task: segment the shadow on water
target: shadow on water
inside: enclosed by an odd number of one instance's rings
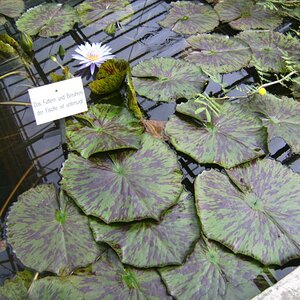
[[[27,91],[29,87],[38,86],[47,83],[51,72],[59,71],[57,65],[49,59],[49,55],[57,52],[60,44],[68,51],[63,62],[74,72],[76,63],[72,60],[71,55],[78,44],[88,41],[109,43],[115,55],[129,61],[132,66],[143,60],[158,56],[177,57],[184,55],[187,45],[183,37],[165,28],[161,28],[156,22],[164,18],[170,1],[137,0],[132,2],[135,12],[130,21],[119,30],[113,38],[107,35],[101,30],[97,32],[97,28],[78,26],[69,33],[57,38],[36,38],[35,43],[35,61],[31,70],[26,69],[15,59],[0,61],[0,74],[14,70],[23,71],[25,75],[7,77],[0,81],[0,101],[14,101],[29,102]],[[58,185],[61,178],[59,172],[64,159],[59,123],[53,122],[37,126],[34,120],[32,109],[24,106],[6,107],[1,106],[0,111],[0,194],[1,208],[6,202],[13,203],[19,194],[37,184],[50,182]],[[289,147],[280,139],[274,139],[269,145],[271,156],[289,166],[296,172],[300,172],[300,162],[299,155],[291,155]],[[139,102],[145,114],[149,118],[159,120],[167,120],[169,116],[175,112],[175,103],[157,103],[139,96]],[[195,177],[204,170],[214,166],[202,166],[195,162],[191,158],[179,153],[179,161],[184,175],[183,182],[187,189],[192,191]],[[0,251],[0,282],[9,277],[23,267],[12,254],[9,248],[5,248],[5,242],[1,242]],[[247,69],[224,75],[222,79],[227,86],[243,88],[247,84],[255,82],[253,70]],[[276,271],[276,278],[272,277],[265,282],[257,277],[257,285],[264,288],[267,281],[273,283],[280,279],[299,265],[300,261],[296,260],[291,262],[283,268]],[[8,33],[14,37],[18,35],[15,23],[11,21],[4,26],[0,27],[0,33]],[[206,92],[217,96],[222,93],[220,85],[210,81],[206,87]],[[236,33],[226,26],[222,26],[216,31],[232,35]],[[44,1],[26,1],[27,9]],[[234,90],[230,95],[239,96],[240,91]],[[76,5],[82,1],[63,1]],[[2,223],[7,210],[6,208],[2,214]],[[88,88],[85,95],[89,95]]]

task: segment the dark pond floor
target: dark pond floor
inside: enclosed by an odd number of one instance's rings
[[[15,59],[0,61],[0,75],[13,70],[25,71],[23,76],[10,76],[0,81],[0,101],[14,101],[29,102],[27,88],[43,85],[49,82],[50,72],[60,71],[58,66],[49,59],[49,55],[56,53],[60,44],[66,49],[67,53],[63,61],[75,73],[76,63],[71,59],[71,55],[77,46],[85,41],[108,43],[116,56],[129,61],[132,66],[143,60],[158,56],[165,57],[181,57],[185,52],[187,45],[183,37],[158,25],[157,21],[163,19],[169,6],[168,1],[144,0],[132,0],[132,5],[135,12],[128,23],[118,30],[113,38],[95,27],[78,27],[61,37],[55,38],[36,38],[35,43],[35,58],[31,69],[26,69]],[[36,184],[50,182],[58,185],[60,178],[59,171],[64,160],[60,127],[53,122],[38,126],[36,125],[31,107],[11,106],[0,106],[0,207],[8,200],[12,203],[18,195]],[[174,113],[176,104],[159,104],[139,96],[139,102],[145,113],[149,118],[159,120],[167,120],[169,115]],[[300,173],[300,161],[299,156],[291,156],[289,149],[281,139],[271,141],[271,156],[287,165],[295,171]],[[4,245],[0,250],[0,283],[22,267]],[[204,167],[194,162],[189,157],[179,155],[179,159],[184,175],[183,182],[188,189],[192,189],[194,177],[203,171]],[[241,88],[246,84],[253,83],[252,70],[242,70],[231,74],[223,75],[223,81],[229,86],[237,86]],[[294,261],[276,273],[276,280],[280,279],[292,270],[295,266],[299,265],[299,261]],[[7,33],[18,39],[15,25],[13,21],[0,28],[0,33]],[[217,93],[221,90],[218,84],[211,82],[206,87],[206,93]],[[28,8],[46,1],[25,1]],[[233,34],[225,26],[216,30],[228,34]],[[83,1],[53,1],[48,2],[55,2],[68,3],[75,5]],[[287,30],[292,24],[283,25],[279,30]],[[237,95],[241,92],[234,90],[230,95]],[[2,215],[2,223],[5,216],[5,211]],[[90,92],[86,89],[87,99]]]

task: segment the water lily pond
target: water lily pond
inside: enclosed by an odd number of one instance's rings
[[[0,0],[0,185],[1,204],[0,277],[0,299],[27,299],[178,299],[239,300],[250,299],[274,284],[300,264],[300,106],[299,102],[300,2],[264,0],[251,1],[223,0],[192,1],[116,0],[24,1]],[[50,95],[41,93],[39,110],[28,94],[29,89],[55,83],[66,84],[75,77],[82,77],[88,110],[78,114],[71,113],[76,101],[64,103],[70,112],[67,116],[37,125],[34,114],[45,115],[58,109]],[[77,85],[60,100],[79,95]],[[53,103],[50,109],[41,107]]]

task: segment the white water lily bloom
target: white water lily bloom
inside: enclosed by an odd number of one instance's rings
[[[78,69],[83,69],[89,67],[90,67],[90,71],[93,76],[95,69],[95,67],[100,67],[101,64],[107,60],[112,58],[115,56],[111,54],[111,50],[112,51],[110,47],[105,45],[102,46],[101,43],[94,43],[90,44],[86,42],[86,43],[79,46],[74,50],[79,54],[73,54],[72,57],[80,61],[81,62],[78,63],[83,65]]]

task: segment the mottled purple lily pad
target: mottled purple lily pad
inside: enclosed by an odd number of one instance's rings
[[[173,102],[180,98],[189,98],[202,91],[206,78],[201,68],[191,63],[178,59],[161,57],[141,62],[132,69],[133,83],[137,93],[150,99],[156,101]]]
[[[285,140],[286,143],[290,146],[293,153],[300,153],[300,103],[290,98],[285,98],[281,99],[271,94],[267,94],[263,96],[257,95],[251,99],[252,100],[248,103],[248,107],[255,112],[260,113],[258,115],[261,119],[268,132],[268,139],[269,141],[276,137],[279,137]]]
[[[192,196],[184,191],[181,196],[178,203],[167,211],[162,217],[162,220],[158,223],[150,220],[137,222],[132,224],[114,224],[108,225],[102,222],[95,220],[91,220],[90,224],[96,241],[100,242],[104,242],[110,245],[116,252],[123,263],[144,268],[155,267],[169,265],[181,265],[195,240],[199,238],[200,234],[200,228],[195,210],[194,200]]]
[[[126,148],[131,148],[138,149],[140,146],[143,129],[142,125],[126,108],[105,104],[97,104],[89,107],[88,112],[76,115],[74,120],[71,120],[67,123],[66,132],[70,148],[77,151],[85,158],[87,158],[93,154],[101,152]]]
[[[238,30],[261,29],[274,29],[282,23],[282,19],[276,11],[273,11],[263,7],[264,6],[255,3],[255,1],[249,0],[245,1],[235,0],[224,0],[216,4],[214,8],[220,16],[220,20],[224,22],[229,22],[230,26]]]
[[[93,157],[89,160],[84,159],[74,154],[70,154],[61,172],[63,178],[61,182],[62,187],[75,201],[87,215],[92,215],[98,217],[107,223],[114,222],[128,222],[148,218],[159,220],[160,215],[168,208],[176,203],[182,190],[181,181],[182,177],[177,160],[176,154],[163,142],[145,133],[142,137],[142,147],[138,150],[126,150],[110,153],[99,154]]]
[[[24,1],[22,0],[0,0],[0,25],[4,24],[6,21],[5,15],[6,16],[11,18],[15,18],[17,17],[21,14],[25,7]]]
[[[14,203],[9,214],[7,225],[7,239],[17,256],[25,266],[37,270],[38,272],[49,271],[59,274],[67,274],[75,268],[92,263],[103,250],[94,240],[88,224],[88,218],[82,214],[70,199],[61,193],[58,197],[54,185],[41,185],[31,189],[19,196],[18,201]]]
[[[34,276],[32,272],[28,270],[24,270],[24,271],[17,272],[16,274],[13,278],[7,279],[5,280],[3,285],[0,288],[0,299],[3,300],[18,300],[27,299],[27,291],[29,288],[32,282]]]
[[[17,20],[16,24],[19,30],[26,33],[30,35],[34,35],[38,34],[42,37],[48,37],[60,35],[72,29],[74,24],[77,20],[77,15],[75,9],[69,5],[65,5],[52,3],[48,3],[39,5],[28,10]]]
[[[185,118],[178,116],[172,116],[167,123],[165,131],[170,138],[172,144],[177,150],[190,156],[199,163],[210,163],[217,164],[226,168],[229,168],[263,155],[267,139],[265,127],[264,129],[261,122],[254,114],[248,111],[238,104],[232,104],[227,102],[221,106],[220,115],[212,114],[212,122],[206,125],[202,125],[194,120],[194,115],[190,118]],[[178,105],[176,110],[189,116],[193,110],[190,108],[197,106],[190,100],[189,102]],[[201,121],[201,114],[195,118]]]
[[[123,24],[129,21],[131,16],[134,12],[132,6],[130,5],[130,1],[126,0],[87,0],[78,6],[77,10],[80,20],[84,25],[92,27],[97,27],[97,30],[103,30],[112,23],[119,22]]]
[[[254,261],[241,256],[236,255],[218,244],[201,239],[196,245],[192,254],[188,256],[185,262],[182,266],[167,267],[158,269],[171,295],[177,299],[185,299],[194,300],[203,299],[226,300],[232,300],[249,299],[261,292],[255,284],[253,280],[263,272],[263,267]]]
[[[29,295],[31,299],[57,299],[99,299],[104,300],[119,299],[138,300],[142,299],[157,300],[168,300],[172,299],[167,293],[166,288],[162,282],[158,273],[152,269],[142,270],[122,265],[117,256],[111,249],[101,256],[100,260],[93,265],[92,270],[94,275],[69,276],[65,277],[47,277],[33,282],[31,290]]]
[[[158,22],[161,26],[170,28],[174,31],[178,33],[185,34],[191,34],[204,33],[212,31],[219,23],[219,16],[209,5],[205,5],[199,2],[194,4],[192,1],[178,1],[176,2],[171,2],[171,8],[169,12],[163,20]]]
[[[203,230],[206,236],[223,244],[235,252],[251,256],[266,265],[276,264],[281,265],[295,258],[300,258],[300,176],[278,162],[268,159],[256,161],[228,170],[226,175],[214,170],[204,172],[196,178],[195,187],[196,204]]]
[[[209,73],[226,73],[236,71],[244,67],[246,67],[251,59],[252,53],[248,45],[243,41],[239,39],[217,34],[201,34],[203,35],[192,36],[187,39],[187,41],[192,47],[192,52],[188,54],[186,58],[189,62],[197,64],[205,71]]]
[[[283,57],[283,51],[290,56],[290,60],[296,60],[299,58],[300,48],[300,43],[298,39],[293,37],[290,35],[285,35],[281,33],[272,31],[264,30],[257,30],[255,31],[245,31],[240,33],[237,37],[245,41],[250,47],[253,53],[252,60],[250,63],[251,65],[256,66],[261,70],[267,72],[283,72],[287,71],[285,63]]]

